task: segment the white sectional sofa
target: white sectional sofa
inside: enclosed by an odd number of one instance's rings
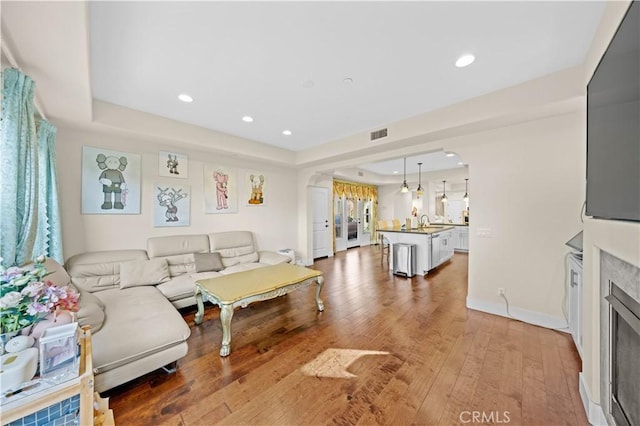
[[[57,270],[52,280],[60,285],[70,281],[81,293],[78,317],[79,324],[92,326],[93,360],[96,391],[102,392],[157,369],[170,365],[187,354],[187,341],[191,331],[177,309],[197,304],[194,295],[197,280],[291,261],[289,257],[272,252],[257,250],[253,234],[249,231],[232,231],[210,234],[184,235],[149,238],[146,250],[120,250],[84,253],[73,256],[66,261],[64,269],[49,259],[48,269]]]

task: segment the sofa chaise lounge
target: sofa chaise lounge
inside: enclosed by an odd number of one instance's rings
[[[93,360],[96,391],[102,392],[163,367],[170,371],[176,361],[186,355],[190,328],[176,309],[196,305],[194,281],[277,264],[289,262],[291,258],[273,252],[257,250],[252,231],[232,231],[217,233],[148,238],[146,250],[136,249],[81,253],[70,257],[65,264],[65,269],[48,258],[48,268],[57,272],[48,278],[58,284],[72,283],[80,292],[80,309],[77,322],[92,327]]]

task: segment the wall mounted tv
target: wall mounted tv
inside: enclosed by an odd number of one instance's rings
[[[586,214],[597,218],[636,221],[640,221],[640,2],[633,1],[594,73],[587,87],[587,157]]]

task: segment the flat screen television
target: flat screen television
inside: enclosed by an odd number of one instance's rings
[[[630,6],[595,71],[587,87],[587,153],[586,214],[596,218],[618,220],[640,221],[640,2],[634,1]]]

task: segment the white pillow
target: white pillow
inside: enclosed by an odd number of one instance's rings
[[[154,285],[162,283],[170,280],[169,268],[167,260],[163,258],[157,258],[159,259],[143,260],[125,262],[120,264],[120,289],[137,286]]]

